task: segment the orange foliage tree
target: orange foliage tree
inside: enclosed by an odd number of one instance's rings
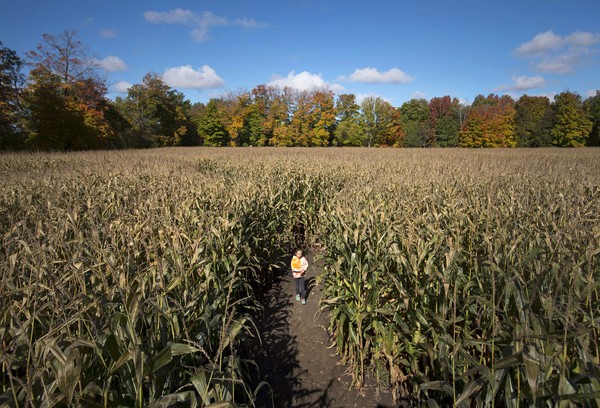
[[[464,147],[515,147],[517,144],[517,138],[515,132],[515,102],[510,96],[506,95],[500,96],[491,94],[486,97],[482,95],[477,96],[467,116],[465,125],[459,134],[459,146]]]

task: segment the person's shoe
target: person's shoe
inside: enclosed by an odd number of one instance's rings
[[[301,300],[300,295],[296,295],[296,300],[299,301]]]
[[[304,299],[302,299],[302,305],[305,305],[306,304],[306,300]]]

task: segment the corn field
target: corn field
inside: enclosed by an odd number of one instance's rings
[[[0,240],[0,340],[1,378],[0,403],[13,407],[89,406],[93,407],[252,406],[256,393],[268,388],[252,361],[253,347],[261,339],[254,322],[260,317],[263,296],[299,238],[297,232],[324,259],[322,308],[329,313],[332,342],[352,373],[356,388],[370,378],[392,391],[397,400],[404,399],[417,406],[600,406],[600,150],[513,150],[509,151],[345,149],[226,149],[190,148],[75,154],[9,154],[0,156]]]

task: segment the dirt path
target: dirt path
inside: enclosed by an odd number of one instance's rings
[[[390,393],[382,392],[378,397],[375,389],[372,385],[359,392],[350,388],[351,378],[346,372],[347,368],[341,364],[326,332],[328,321],[327,315],[319,313],[319,303],[322,293],[321,287],[316,285],[315,276],[322,271],[320,265],[312,265],[312,257],[308,256],[308,260],[311,265],[307,273],[308,287],[307,304],[303,305],[295,299],[293,278],[287,272],[277,280],[269,294],[264,316],[258,323],[258,327],[263,336],[263,343],[255,357],[263,377],[270,383],[273,389],[273,404],[266,388],[259,394],[257,407],[296,408],[354,407],[369,408],[387,408],[393,406]]]

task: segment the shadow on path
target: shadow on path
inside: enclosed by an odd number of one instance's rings
[[[392,408],[391,395],[385,392],[378,394],[373,386],[368,386],[359,392],[351,388],[351,379],[345,366],[341,365],[338,357],[333,349],[326,331],[328,320],[327,315],[319,313],[319,302],[321,298],[321,288],[316,282],[316,275],[322,271],[319,264],[313,265],[311,257],[307,256],[310,264],[307,276],[307,304],[303,305],[295,299],[293,278],[286,267],[275,279],[273,286],[267,294],[264,306],[264,314],[257,320],[257,326],[262,339],[262,345],[257,343],[254,358],[260,371],[260,379],[268,382],[272,388],[264,387],[257,394],[256,406],[260,408],[347,408],[351,407],[372,408]]]

